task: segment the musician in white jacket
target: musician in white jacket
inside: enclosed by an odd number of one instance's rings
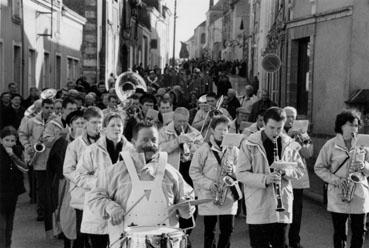
[[[230,147],[223,147],[221,146],[224,135],[229,131],[229,119],[223,116],[213,118],[210,125],[211,133],[209,142],[203,144],[195,153],[191,163],[190,171],[190,175],[194,183],[195,192],[199,199],[214,199],[214,201],[205,204],[199,205],[199,215],[204,216],[204,247],[215,247],[215,235],[216,225],[219,220],[220,234],[217,247],[222,248],[230,247],[231,239],[230,241],[234,226],[234,217],[237,211],[237,202],[228,187],[224,185],[223,178],[228,175],[235,178],[235,167],[237,163],[238,148],[234,146]],[[223,196],[222,190],[226,191]]]
[[[80,181],[82,180],[80,175],[76,170],[77,164],[86,148],[97,141],[100,136],[101,128],[102,130],[103,115],[102,111],[96,107],[88,107],[84,112],[84,119],[86,120],[84,133],[69,144],[66,151],[65,158],[63,166],[63,174],[66,179],[70,181],[70,187],[69,191],[71,196],[70,206],[75,209],[76,213],[76,225],[77,237],[74,243],[77,247],[85,247],[89,244],[88,236],[80,231],[83,213],[84,195],[86,190],[82,187]]]

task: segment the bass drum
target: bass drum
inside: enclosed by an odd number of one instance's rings
[[[132,226],[134,227],[129,227],[125,230],[124,237],[121,243],[120,248],[146,248],[148,247],[153,248],[187,248],[187,237],[185,233],[181,229],[177,228],[173,228],[164,226]]]

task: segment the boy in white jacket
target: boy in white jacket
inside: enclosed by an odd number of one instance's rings
[[[86,121],[86,125],[84,134],[80,136],[68,145],[65,157],[63,168],[63,173],[66,179],[70,181],[70,187],[71,199],[70,206],[76,210],[77,226],[77,238],[75,241],[76,247],[84,247],[88,242],[87,236],[80,231],[82,219],[83,212],[84,196],[85,190],[80,185],[81,178],[76,169],[78,162],[80,159],[82,154],[88,146],[96,142],[100,135],[100,132],[102,128],[103,115],[101,110],[96,107],[88,107],[84,113],[84,117]]]

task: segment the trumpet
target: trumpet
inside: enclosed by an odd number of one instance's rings
[[[284,209],[281,193],[281,182],[277,183],[274,183],[274,189],[276,197],[277,203],[276,211],[278,212],[282,212],[285,211],[285,207]],[[274,162],[280,161],[278,153],[278,147],[277,138],[276,136],[273,140],[274,148],[273,152],[274,154]],[[277,173],[281,174],[278,170]]]
[[[31,166],[34,162],[42,152],[44,152],[46,148],[44,144],[41,142],[36,142],[38,143],[34,144],[33,148],[35,152],[34,153],[32,158],[29,163]]]
[[[358,183],[359,184],[361,183],[365,180],[365,176],[359,171],[352,171],[351,164],[352,164],[351,162],[349,169],[349,173],[344,184],[342,188],[342,201],[345,202],[350,203],[352,200],[355,191]],[[362,153],[363,147],[361,146],[357,147],[355,144],[353,157],[351,161],[352,162],[357,161],[357,152]],[[356,132],[355,134],[354,132],[353,137],[356,141],[357,137]]]
[[[183,157],[185,161],[189,161],[191,158],[191,153],[189,144],[185,142],[184,144],[183,142]],[[183,126],[182,127],[181,126],[182,130],[181,134],[185,134]]]

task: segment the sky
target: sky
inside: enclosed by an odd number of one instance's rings
[[[177,17],[176,48],[176,56],[179,57],[179,53],[181,46],[180,41],[187,41],[193,34],[196,27],[202,22],[206,20],[206,13],[209,7],[209,0],[177,0],[177,13],[178,19]],[[214,4],[218,1],[214,0]]]

